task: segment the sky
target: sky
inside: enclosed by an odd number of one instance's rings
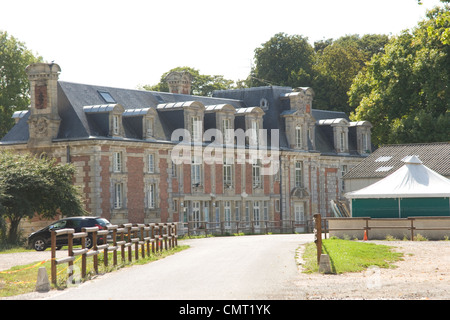
[[[414,28],[420,20],[425,18],[426,10],[442,4],[437,0],[422,0],[423,5],[418,5],[417,0],[228,0],[172,0],[164,1],[132,0],[79,0],[73,1],[51,0],[3,0],[0,9],[0,29],[15,37],[34,53],[43,57],[45,61],[58,63],[62,70],[59,80],[88,84],[133,89],[146,84],[153,85],[159,82],[162,74],[175,67],[186,66],[199,70],[201,74],[220,75],[235,81],[247,78],[250,72],[255,50],[277,33],[283,32],[289,35],[301,35],[308,38],[310,43],[331,38],[335,39],[348,34],[381,34],[398,35],[402,30]]]

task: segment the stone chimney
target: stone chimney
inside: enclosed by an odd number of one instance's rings
[[[193,77],[189,72],[185,71],[180,72],[174,71],[175,72],[171,72],[166,76],[165,80],[167,83],[169,87],[169,92],[179,94],[187,94],[187,95],[191,94],[191,87],[193,79]]]
[[[27,67],[26,70],[30,84],[30,98],[31,102],[30,111],[30,116],[28,122],[30,135],[28,144],[33,147],[43,146],[51,143],[53,139],[57,137],[61,120],[58,113],[57,100],[57,83],[61,70],[58,64],[51,63],[35,63]]]

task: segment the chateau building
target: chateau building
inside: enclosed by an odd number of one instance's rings
[[[342,177],[348,170],[357,165],[371,153],[370,135],[371,125],[368,121],[351,122],[345,113],[313,109],[314,90],[310,88],[296,88],[272,86],[214,92],[212,97],[190,96],[191,75],[187,73],[171,73],[166,77],[171,93],[116,88],[59,81],[60,67],[56,64],[39,63],[26,67],[30,83],[31,104],[28,110],[15,112],[16,125],[1,139],[0,148],[52,157],[63,163],[71,162],[78,168],[74,183],[82,188],[85,199],[85,209],[93,215],[104,217],[117,224],[128,222],[135,223],[193,221],[224,222],[227,227],[234,221],[252,221],[257,227],[259,222],[295,220],[300,228],[317,212],[325,216],[331,216],[330,200],[341,199],[345,191]]]

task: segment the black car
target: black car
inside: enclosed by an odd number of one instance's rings
[[[99,230],[103,229],[112,224],[107,220],[100,217],[68,217],[60,220],[48,226],[29,235],[28,240],[28,245],[38,251],[42,251],[51,246],[51,230],[70,228],[74,229],[76,233],[83,231],[80,229],[87,227],[99,227]],[[57,237],[56,249],[60,249],[63,246],[68,244],[68,239],[67,235],[62,235]],[[91,248],[93,244],[91,232],[86,239],[86,247]],[[81,238],[73,239],[73,244],[77,245],[81,244]],[[97,240],[98,244],[103,243],[103,236],[99,236]]]

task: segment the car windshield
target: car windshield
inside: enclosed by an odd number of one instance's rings
[[[59,221],[58,221],[49,226],[49,228],[60,229],[65,227],[67,223],[67,221],[65,220],[61,220]]]
[[[110,225],[110,222],[107,220],[103,218],[97,218],[96,220],[99,225],[104,226]]]

